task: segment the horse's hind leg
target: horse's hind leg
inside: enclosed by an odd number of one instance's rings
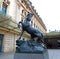
[[[34,41],[34,38],[31,34],[31,40]]]
[[[38,43],[44,43],[43,39],[44,38],[39,36],[37,40]]]

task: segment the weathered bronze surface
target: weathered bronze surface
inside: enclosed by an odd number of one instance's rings
[[[31,52],[33,53],[36,52],[36,53],[42,52],[46,50],[46,47],[44,46],[41,43],[43,43],[45,41],[43,40],[43,34],[38,29],[36,29],[31,26],[30,22],[33,16],[33,14],[32,13],[28,13],[28,15],[27,16],[26,19],[24,20],[24,22],[20,21],[18,25],[18,28],[22,27],[22,31],[21,34],[18,40],[16,42],[17,47],[16,47],[16,52],[20,53],[20,52],[29,52],[30,54]],[[27,40],[28,41],[20,40],[25,30],[27,33],[31,35],[31,39],[29,38],[31,40]],[[37,41],[34,40],[35,37],[37,37]],[[20,24],[22,24],[20,25]],[[22,26],[21,26],[22,25]]]

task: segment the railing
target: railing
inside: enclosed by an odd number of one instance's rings
[[[11,19],[13,18],[7,15],[2,14],[1,10],[0,12],[0,27],[1,27],[11,30],[19,32],[22,30],[18,28],[17,25],[18,25],[17,22],[16,22]]]

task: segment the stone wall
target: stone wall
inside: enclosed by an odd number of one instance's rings
[[[16,43],[15,43],[18,38],[18,36],[17,35],[7,31],[0,30],[0,34],[3,34],[4,36],[2,46],[2,51],[5,52],[10,52],[15,51]]]

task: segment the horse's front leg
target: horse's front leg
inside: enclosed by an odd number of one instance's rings
[[[20,40],[22,36],[24,31],[22,31],[19,38]]]

